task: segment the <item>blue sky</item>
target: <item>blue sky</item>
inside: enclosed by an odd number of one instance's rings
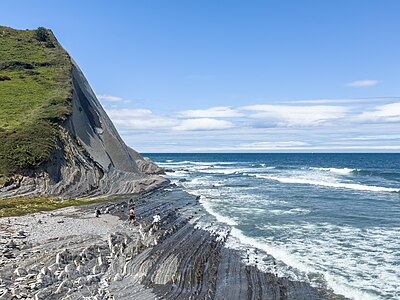
[[[22,29],[44,26],[52,29],[61,43],[78,63],[127,144],[142,152],[388,152],[400,152],[400,17],[400,1],[393,0],[279,1],[174,1],[13,1],[2,3],[1,25]]]

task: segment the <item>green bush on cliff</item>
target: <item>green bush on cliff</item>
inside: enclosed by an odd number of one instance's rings
[[[37,40],[43,42],[49,41],[49,34],[46,28],[42,27],[38,27],[35,31],[35,35]]]
[[[47,29],[27,30],[17,30],[0,26],[0,77],[9,79],[0,81],[0,180],[17,172],[22,172],[28,169],[34,168],[49,160],[51,153],[55,146],[55,138],[59,129],[58,124],[67,118],[71,110],[72,85],[70,76],[71,68],[71,62],[69,56]],[[55,47],[49,47],[47,43],[51,43]]]

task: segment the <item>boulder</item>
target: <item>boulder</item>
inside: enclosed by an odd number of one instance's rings
[[[19,268],[15,269],[14,273],[18,276],[26,276],[28,273],[26,269],[22,267],[17,267]]]
[[[34,296],[34,300],[41,300],[48,299],[51,295],[52,293],[50,289],[48,288],[44,288],[37,292]]]
[[[73,286],[73,285],[71,281],[67,279],[63,280],[65,281],[62,281],[55,292],[57,294],[63,293],[67,291],[69,291],[67,290]]]
[[[122,274],[118,273],[114,275],[116,276],[113,277],[113,281],[121,281],[123,278]]]

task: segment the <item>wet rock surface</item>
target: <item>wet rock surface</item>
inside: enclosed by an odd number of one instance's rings
[[[220,299],[345,299],[325,289],[318,289],[305,282],[294,281],[287,278],[281,278],[274,274],[261,272],[257,266],[245,263],[245,254],[237,250],[229,249],[224,246],[230,231],[229,226],[218,224],[218,230],[202,230],[197,224],[209,222],[210,216],[201,210],[197,198],[177,189],[164,189],[147,196],[134,198],[128,197],[119,200],[94,204],[86,207],[61,209],[53,212],[39,213],[28,216],[0,219],[0,250],[2,254],[0,262],[0,299]],[[136,212],[136,223],[128,225],[128,210],[134,204]],[[162,217],[160,227],[156,229],[151,224],[153,215],[158,212]],[[101,211],[100,217],[94,216],[97,209]]]

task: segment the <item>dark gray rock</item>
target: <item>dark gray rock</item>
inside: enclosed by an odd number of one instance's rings
[[[26,269],[22,267],[18,267],[14,272],[17,276],[23,276],[28,275],[28,273]]]

